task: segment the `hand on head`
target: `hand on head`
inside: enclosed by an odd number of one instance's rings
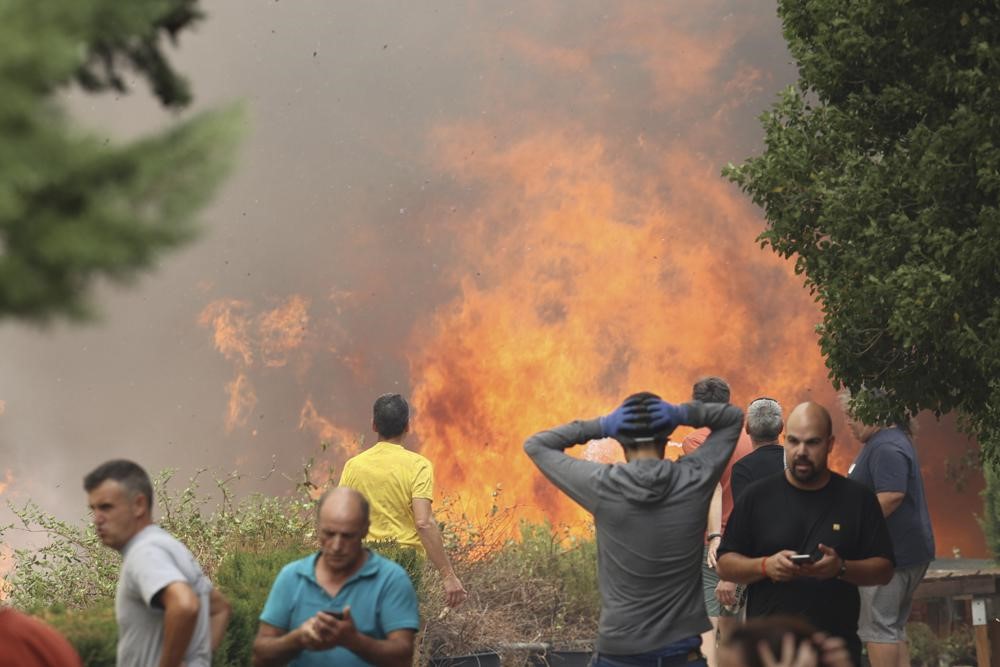
[[[630,395],[618,408],[611,413],[600,418],[601,427],[605,437],[613,437],[624,436],[633,438],[659,436],[667,438],[679,424],[683,422],[686,416],[683,406],[667,403],[654,394],[647,392]]]

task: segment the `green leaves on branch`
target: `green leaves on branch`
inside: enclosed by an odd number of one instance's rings
[[[767,225],[758,240],[784,257],[792,259],[823,310],[819,341],[833,380],[858,394],[857,410],[871,421],[894,419],[919,410],[958,411],[991,460],[1000,458],[1000,299],[1000,20],[995,3],[966,0],[943,4],[926,1],[892,2],[885,0],[783,0],[779,8],[789,49],[799,64],[800,79],[762,116],[766,151],[722,172],[764,209]],[[885,395],[862,390],[884,387]]]
[[[83,317],[93,314],[86,294],[99,276],[126,282],[151,265],[162,252],[195,237],[194,214],[207,203],[231,165],[242,121],[238,108],[202,113],[158,133],[121,145],[78,129],[61,109],[59,93],[76,82],[93,93],[110,89],[125,92],[125,72],[147,80],[157,98],[166,106],[181,107],[191,101],[186,81],[169,66],[161,42],[173,39],[200,17],[197,0],[138,0],[126,3],[104,0],[82,3],[45,3],[17,0],[0,5],[0,158],[0,315],[44,321],[56,316]]]

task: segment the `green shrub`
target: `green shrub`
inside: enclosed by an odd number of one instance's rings
[[[977,665],[974,630],[969,626],[954,627],[951,634],[942,640],[941,645],[942,657],[946,665]]]
[[[930,627],[926,623],[913,622],[906,625],[906,633],[910,643],[910,656],[912,664],[927,667],[937,667],[941,656],[941,643]]]
[[[594,638],[599,600],[596,585],[596,546],[592,534],[544,525],[520,524],[520,540],[509,537],[517,526],[510,508],[500,509],[498,488],[494,510],[474,521],[463,515],[448,516],[446,500],[441,511],[443,536],[456,571],[470,593],[470,598],[458,611],[445,611],[440,576],[415,550],[392,543],[371,543],[368,547],[405,567],[417,590],[424,625],[418,638],[419,660],[424,663],[430,655],[457,655],[513,641],[551,641],[565,644]],[[248,665],[260,612],[279,568],[315,549],[314,505],[308,493],[317,489],[307,483],[299,484],[297,493],[287,497],[250,496],[235,503],[228,487],[236,476],[217,481],[214,498],[200,492],[197,474],[181,491],[171,492],[169,471],[155,479],[158,523],[188,546],[233,607],[233,617],[214,663],[223,667]],[[21,525],[0,527],[0,539],[10,529],[48,533],[51,542],[41,549],[15,552],[15,569],[3,577],[15,606],[41,615],[67,636],[90,666],[113,665],[117,632],[112,607],[121,557],[100,543],[89,525],[65,523],[29,504],[13,508]]]
[[[281,551],[257,553],[243,552],[234,552],[224,559],[216,574],[215,583],[232,604],[232,616],[225,636],[212,664],[227,666],[248,665],[251,661],[253,639],[257,634],[258,619],[274,580],[281,568],[288,563],[304,556],[309,552],[302,550]]]
[[[252,644],[258,628],[258,620],[274,580],[283,566],[312,552],[301,547],[279,551],[235,551],[224,558],[216,573],[215,583],[231,603],[233,612],[226,634],[215,656],[214,664],[225,666],[240,666],[250,664],[252,653]],[[417,587],[423,563],[412,548],[402,547],[393,542],[368,544],[372,550],[401,564],[415,582]]]
[[[72,644],[82,659],[85,667],[116,667],[117,629],[113,603],[105,601],[84,610],[68,610],[63,607],[52,607],[38,614],[44,621],[50,624]]]

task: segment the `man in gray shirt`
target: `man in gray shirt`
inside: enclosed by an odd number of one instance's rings
[[[598,585],[602,599],[594,667],[705,665],[700,653],[701,633],[711,628],[702,596],[701,564],[707,513],[713,492],[733,451],[742,425],[742,410],[727,404],[704,404],[696,401],[679,405],[668,404],[652,393],[632,394],[615,412],[595,420],[576,421],[530,436],[523,448],[548,479],[595,517],[598,552]],[[564,454],[566,448],[604,437],[615,437],[623,447],[626,463],[610,465],[581,460]],[[667,439],[677,425],[711,428],[707,441],[693,453],[675,462],[663,459]]]
[[[128,460],[112,460],[101,465],[83,479],[97,534],[104,544],[120,552],[123,557],[115,604],[119,632],[116,663],[121,667],[210,667],[213,651],[221,641],[230,615],[230,607],[224,596],[214,589],[190,551],[171,535],[153,523],[151,517],[153,493],[148,475],[140,466]]]

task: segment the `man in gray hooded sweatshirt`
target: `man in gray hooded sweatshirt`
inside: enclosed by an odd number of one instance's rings
[[[700,652],[701,634],[711,628],[702,596],[701,565],[706,518],[712,494],[734,449],[742,424],[742,411],[733,405],[692,402],[678,405],[668,404],[652,393],[634,394],[612,413],[598,419],[576,421],[530,436],[523,448],[547,478],[595,517],[598,554],[598,585],[602,600],[594,667],[661,667],[705,665]],[[623,445],[626,463],[602,464],[570,457],[562,450],[603,437],[613,437]],[[711,428],[711,434],[697,451],[675,462],[662,459],[668,437],[678,425]]]

